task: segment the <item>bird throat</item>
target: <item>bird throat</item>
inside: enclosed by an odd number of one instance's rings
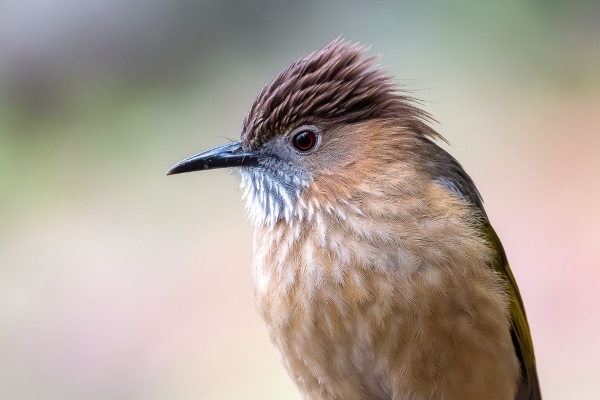
[[[297,206],[302,192],[310,183],[311,176],[306,172],[288,165],[281,169],[276,165],[264,164],[258,167],[239,169],[240,181],[240,186],[243,191],[243,198],[246,202],[246,208],[249,218],[255,226],[262,225],[274,225],[279,221],[291,222],[292,218],[302,218],[302,210]]]

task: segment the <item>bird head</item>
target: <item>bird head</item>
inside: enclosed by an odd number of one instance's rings
[[[296,60],[274,78],[262,89],[244,118],[239,140],[185,159],[170,169],[168,175],[186,172],[219,168],[235,168],[239,173],[251,220],[256,224],[273,224],[298,218],[310,217],[314,209],[354,196],[375,176],[389,176],[391,166],[396,171],[415,169],[419,164],[420,146],[441,137],[426,124],[431,118],[415,105],[415,101],[404,93],[376,64],[378,58],[365,56],[365,47],[337,39],[321,50]]]

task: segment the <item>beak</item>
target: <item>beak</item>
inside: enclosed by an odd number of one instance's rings
[[[237,141],[203,152],[188,158],[176,164],[167,171],[166,175],[172,175],[182,173],[221,168],[258,166],[259,157],[256,154],[245,152],[241,149],[241,143]]]

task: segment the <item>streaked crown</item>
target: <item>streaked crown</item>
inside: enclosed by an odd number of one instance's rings
[[[295,61],[275,77],[261,90],[244,119],[242,126],[242,145],[247,149],[256,149],[275,136],[283,134],[297,126],[305,124],[313,124],[324,128],[337,124],[348,124],[372,118],[401,118],[411,125],[417,131],[427,136],[439,137],[425,122],[431,120],[427,113],[414,106],[414,101],[411,97],[401,94],[397,85],[393,82],[392,78],[376,67],[377,57],[365,57],[365,48],[357,44],[337,39],[319,51],[312,53]]]

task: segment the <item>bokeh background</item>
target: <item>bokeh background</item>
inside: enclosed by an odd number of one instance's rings
[[[339,35],[372,46],[369,54],[382,54],[385,67],[419,98],[439,122],[434,127],[450,141],[449,151],[461,161],[481,189],[490,218],[503,240],[526,304],[537,355],[540,380],[546,400],[600,399],[600,50],[600,3],[596,1],[530,1],[474,2],[244,1],[0,0],[0,399],[300,399],[283,369],[254,308],[250,269],[252,228],[246,218],[235,177],[225,171],[164,177],[165,170],[180,159],[238,136],[241,118],[264,83],[295,58],[320,48]]]

